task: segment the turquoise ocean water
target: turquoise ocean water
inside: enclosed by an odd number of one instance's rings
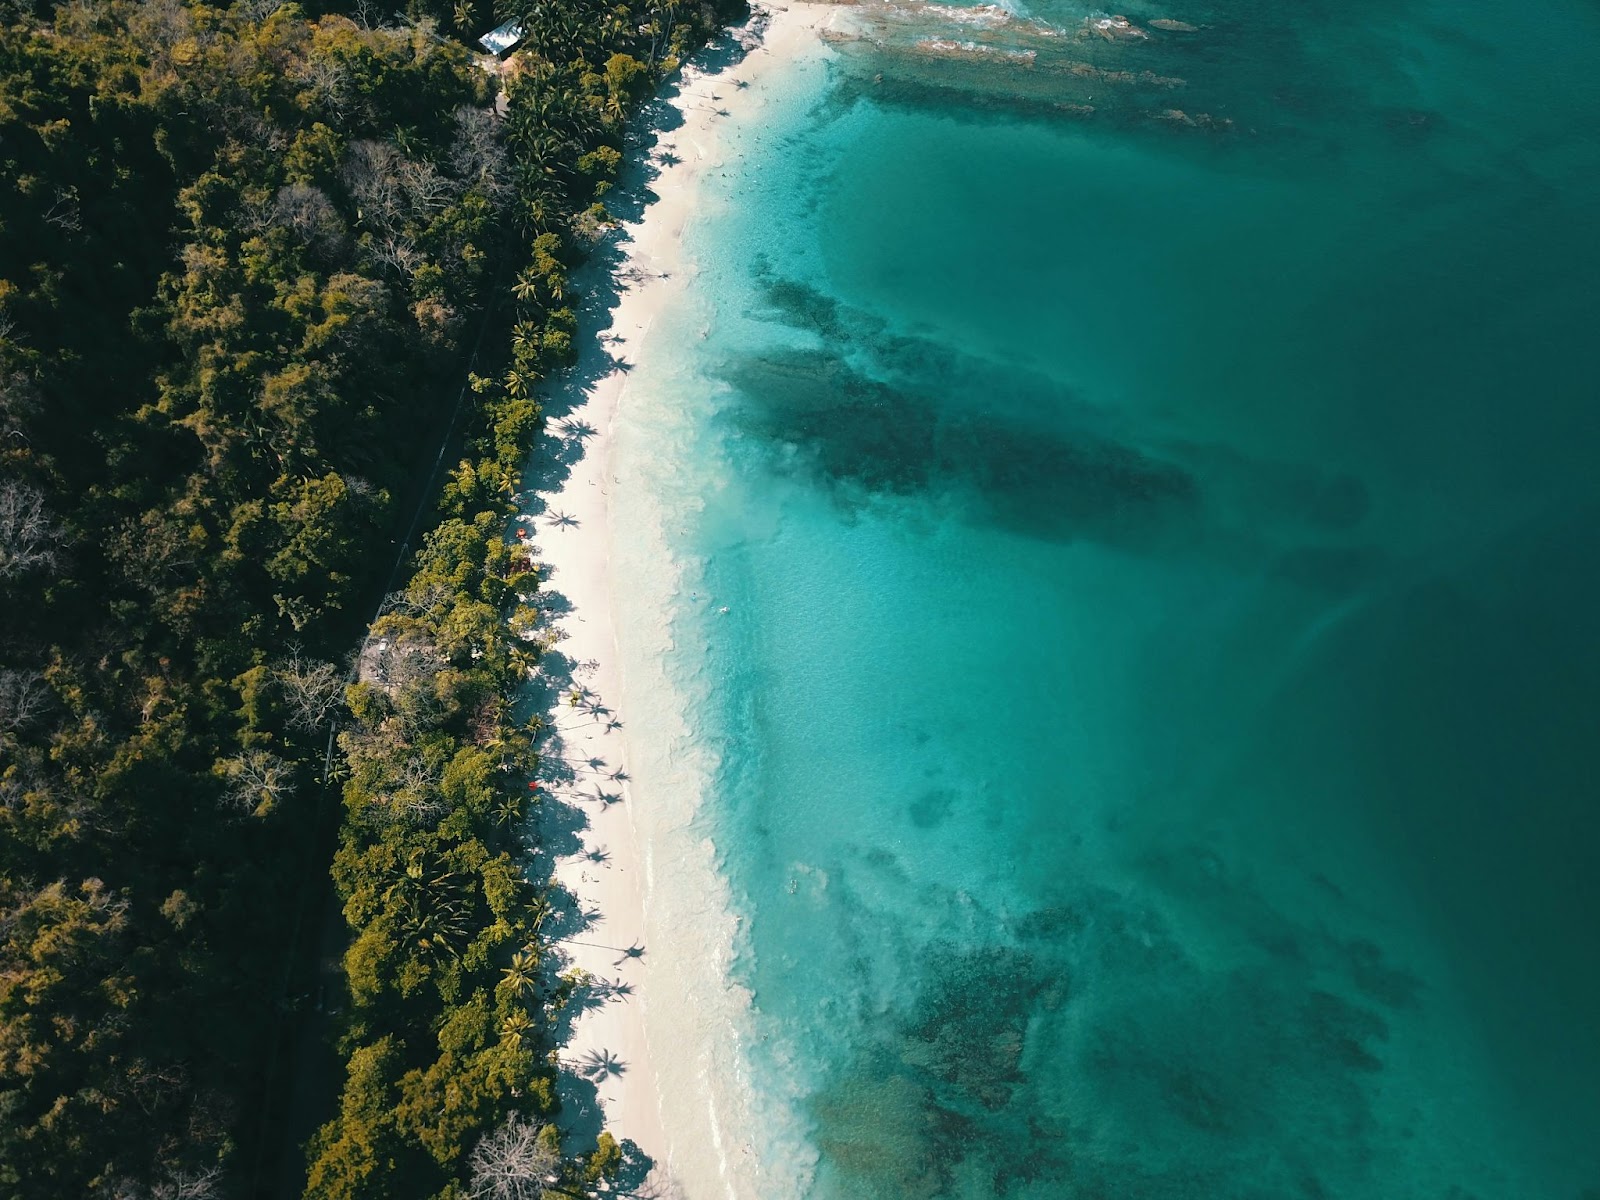
[[[728,975],[752,1000],[739,1016],[750,1128],[723,1131],[764,1161],[763,1197],[1591,1200],[1600,1195],[1600,475],[1595,320],[1600,264],[1600,11],[1589,4],[1195,2],[1125,10],[1148,38],[1079,36],[1090,10],[1044,0],[1024,12],[853,9],[846,18],[869,35],[762,78],[776,97],[755,121],[729,120],[730,167],[709,177],[688,248],[699,274],[639,354],[615,451],[623,532],[617,569],[631,679],[649,654],[682,691],[673,761],[698,753],[692,829],[712,843],[738,930]],[[646,763],[635,772],[640,804],[670,787]],[[631,691],[634,737],[652,736]]]

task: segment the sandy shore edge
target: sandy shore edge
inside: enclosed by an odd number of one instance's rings
[[[546,688],[545,801],[540,839],[555,856],[554,877],[589,918],[587,926],[559,943],[568,964],[592,976],[561,1052],[563,1112],[560,1122],[577,1148],[601,1123],[621,1141],[632,1141],[655,1165],[649,1190],[675,1188],[666,1175],[673,1153],[665,1126],[646,1010],[684,1001],[651,989],[646,929],[647,856],[633,817],[626,772],[630,759],[612,595],[610,465],[614,423],[628,393],[627,366],[659,314],[678,299],[691,276],[680,244],[695,211],[699,178],[723,160],[718,128],[759,95],[750,82],[805,50],[835,11],[827,4],[796,3],[783,7],[755,7],[750,22],[733,33],[749,50],[730,66],[687,67],[671,104],[683,122],[657,137],[650,157],[648,187],[656,198],[620,234],[621,259],[589,270],[610,273],[618,291],[601,312],[590,312],[581,332],[589,337],[571,378],[571,395],[549,404],[550,428],[535,456],[535,481],[544,457],[566,464],[543,489],[535,482],[517,519],[543,568],[555,654],[571,666],[569,686]],[[586,293],[612,294],[594,274],[581,272],[577,281]]]

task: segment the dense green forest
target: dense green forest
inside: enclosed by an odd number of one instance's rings
[[[537,653],[524,606],[538,579],[506,528],[519,473],[538,436],[538,382],[569,359],[576,330],[568,274],[607,221],[603,200],[621,162],[623,120],[727,14],[711,4],[585,0],[490,12],[487,4],[346,5],[80,0],[59,6],[0,4],[0,1198],[188,1198],[271,1194],[273,1077],[309,871],[321,878],[334,847],[317,830],[324,795],[345,802],[332,870],[350,932],[339,1048],[348,1069],[308,1152],[308,1197],[533,1196],[535,1177],[580,1195],[616,1163],[615,1143],[564,1148],[555,1134],[547,1007],[537,990],[539,889],[516,857],[534,752],[510,705]],[[387,599],[354,683],[353,660],[441,441],[463,394],[457,452],[402,590]],[[520,18],[528,39],[509,65],[473,59],[468,38],[508,15]]]

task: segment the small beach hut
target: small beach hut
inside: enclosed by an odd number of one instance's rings
[[[514,18],[484,34],[478,41],[485,51],[498,57],[502,57],[510,52],[523,40],[524,34],[520,23]]]

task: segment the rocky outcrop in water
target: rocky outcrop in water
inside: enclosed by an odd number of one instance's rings
[[[1108,41],[1135,41],[1148,39],[1148,32],[1132,23],[1127,17],[1120,15],[1096,15],[1085,19],[1084,30],[1088,35],[1098,37]]]
[[[1066,119],[1118,125],[1125,130],[1176,129],[1216,135],[1236,133],[1235,97],[1190,81],[1186,67],[1202,68],[1187,40],[1159,35],[1198,33],[1201,26],[1170,16],[1136,22],[1125,15],[1100,12],[1073,24],[1055,25],[989,4],[968,8],[910,0],[854,0],[821,35],[838,50],[845,75],[870,84],[873,103],[911,107],[936,106],[959,115],[1006,114],[1049,121]],[[1181,89],[1191,94],[1181,109],[1161,94]],[[1253,135],[1262,123],[1252,118],[1242,123]]]
[[[1228,118],[1219,118],[1204,112],[1191,114],[1179,109],[1167,109],[1152,114],[1154,119],[1185,127],[1212,130],[1227,130],[1233,128],[1234,122]]]

